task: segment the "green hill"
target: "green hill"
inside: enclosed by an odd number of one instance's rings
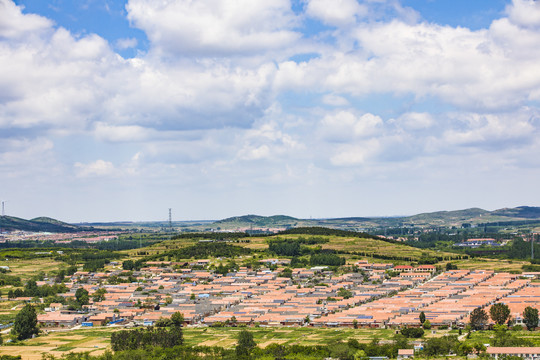
[[[246,248],[267,256],[288,256],[271,253],[268,246],[273,242],[283,241],[288,243],[297,242],[303,247],[309,248],[315,253],[320,252],[336,254],[351,260],[355,258],[372,258],[378,261],[409,262],[417,262],[430,263],[439,261],[458,260],[468,255],[417,248],[404,243],[382,239],[367,234],[313,227],[307,228],[298,228],[282,232],[278,234],[269,236],[255,236],[243,237],[240,241],[233,244],[219,243],[221,242],[200,243],[201,238],[194,234],[188,234],[155,244],[145,249],[153,258],[172,256],[177,257],[179,249],[188,249],[190,252],[182,251],[183,255],[182,260],[193,256],[192,252],[204,247],[213,247],[222,246]],[[218,237],[209,233],[204,235],[206,240],[217,240]],[[207,258],[209,254],[205,253],[199,258]],[[307,257],[307,252],[302,256]]]
[[[69,224],[47,217],[40,217],[30,220],[9,216],[0,216],[0,229],[5,230],[12,231],[16,230],[36,232],[72,232],[94,230],[93,228],[83,227]]]
[[[505,208],[494,211],[490,214],[495,215],[508,217],[515,218],[536,219],[540,219],[540,207],[520,206],[522,207],[510,208]]]
[[[256,227],[289,227],[298,226],[299,220],[293,217],[282,215],[267,216],[251,215],[241,216],[233,217],[217,221],[212,224],[212,226],[218,226],[222,228],[238,228],[255,226]]]

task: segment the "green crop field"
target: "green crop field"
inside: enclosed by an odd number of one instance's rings
[[[326,243],[315,245],[306,245],[312,248],[320,245],[324,249],[334,250],[340,254],[366,258],[392,259],[396,264],[405,261],[417,261],[421,258],[433,258],[440,257],[444,259],[459,256],[458,254],[427,249],[420,249],[403,244],[388,242],[382,240],[354,237],[327,235],[317,235],[316,238],[327,240]],[[267,250],[270,241],[288,239],[295,240],[301,238],[311,237],[310,235],[298,234],[287,234],[285,235],[277,235],[265,237],[255,237],[243,238],[241,242],[236,243],[232,241],[232,245],[239,246],[261,251]],[[179,239],[168,240],[163,242],[143,249],[131,250],[130,254],[136,255],[139,251],[146,251],[150,255],[178,249],[196,244],[198,239],[183,238]]]

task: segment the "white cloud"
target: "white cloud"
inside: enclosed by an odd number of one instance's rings
[[[146,32],[155,50],[182,57],[191,55],[212,56],[265,53],[270,50],[276,50],[286,48],[293,44],[300,38],[300,34],[292,30],[297,21],[292,11],[288,0],[263,1],[241,0],[208,0],[200,1],[180,0],[176,1],[130,0],[126,6],[129,18],[132,23]]]
[[[48,162],[47,158],[54,146],[53,142],[44,138],[40,138],[32,140],[26,139],[8,139],[10,138],[0,140],[0,167],[11,168],[18,166],[24,167],[31,166],[36,162],[36,166],[40,162]]]
[[[365,138],[376,135],[382,127],[383,123],[382,119],[378,116],[369,113],[358,116],[352,112],[343,110],[336,113],[327,115],[321,120],[320,127],[321,136],[330,141],[343,142],[361,138]]]
[[[407,129],[413,130],[426,129],[431,127],[435,124],[435,120],[433,118],[431,114],[425,112],[421,113],[413,112],[409,112],[411,113],[406,113],[402,115],[398,118],[396,122],[401,126]]]
[[[136,38],[121,38],[123,39],[118,39],[116,43],[116,48],[123,50],[137,47],[138,43],[138,42]]]
[[[345,106],[349,105],[349,101],[345,98],[341,96],[333,94],[326,94],[328,95],[324,95],[322,99],[323,103],[328,105],[335,106]]]
[[[476,147],[479,148],[497,149],[500,151],[509,148],[521,147],[527,144],[535,138],[538,132],[538,128],[533,125],[532,120],[527,112],[522,112],[520,115],[516,114],[471,114],[461,115],[457,120],[463,124],[463,129],[455,128],[446,130],[443,138],[446,144],[451,145]]]
[[[22,15],[19,8],[9,2],[1,4],[9,9],[11,17],[19,19],[13,33],[26,32],[31,41],[24,44],[0,39],[0,128],[6,129],[21,128],[38,133],[45,130],[58,135],[76,133],[94,132],[98,139],[109,141],[142,141],[151,131],[142,130],[146,128],[168,131],[232,127],[247,127],[264,113],[271,100],[271,83],[276,70],[275,65],[268,63],[245,67],[241,67],[210,59],[203,61],[186,60],[173,64],[151,55],[125,60],[113,52],[109,44],[97,35],[76,37],[63,28],[53,29],[52,23],[32,15]],[[16,25],[6,21],[3,31],[7,34]]]
[[[288,0],[266,2],[247,0],[162,1],[130,0],[127,8],[131,23],[147,33],[150,51],[126,60],[112,50],[136,47],[136,39],[127,38],[111,43],[96,35],[75,35],[40,16],[25,14],[10,1],[0,0],[0,169],[14,180],[1,188],[18,189],[22,178],[28,188],[48,176],[53,192],[55,179],[89,178],[75,183],[91,184],[108,198],[115,191],[106,184],[115,184],[126,191],[125,180],[143,193],[151,187],[152,200],[164,197],[165,189],[206,200],[243,197],[247,188],[255,195],[265,185],[269,195],[263,201],[293,200],[300,193],[306,198],[332,197],[339,187],[346,194],[357,193],[359,183],[369,183],[367,192],[385,188],[371,179],[386,181],[386,187],[404,188],[395,178],[415,184],[427,179],[451,179],[455,175],[484,178],[486,174],[498,174],[489,167],[538,177],[539,122],[540,78],[540,33],[537,2],[517,0],[489,28],[478,30],[415,21],[415,13],[394,1],[306,1],[305,12],[295,15]],[[314,35],[302,28],[308,18],[337,28]],[[463,168],[463,159],[483,165]],[[316,53],[302,61],[293,55]],[[221,201],[237,205],[243,201]]]
[[[147,139],[151,133],[156,133],[150,129],[146,129],[140,126],[133,125],[119,126],[109,125],[100,121],[95,124],[95,135],[98,139],[107,141],[116,142],[128,142],[141,141]]]
[[[429,23],[408,23],[398,20],[387,22],[359,22],[347,32],[338,32],[334,34],[340,45],[320,57],[301,64],[288,61],[280,63],[276,81],[277,89],[316,89],[322,92],[333,92],[356,97],[362,97],[372,93],[411,94],[417,99],[435,97],[454,106],[476,111],[490,111],[520,106],[532,99],[537,99],[540,86],[540,67],[537,60],[540,55],[540,47],[536,46],[540,41],[540,28],[525,27],[505,17],[492,23],[491,28],[473,31],[463,27],[456,28]],[[526,6],[538,7],[538,3],[532,4]]]
[[[33,14],[23,15],[21,11],[21,7],[15,5],[15,3],[9,0],[0,0],[0,37],[8,40],[9,41],[16,41],[21,40],[30,41],[34,39],[32,38],[41,32],[49,32],[52,25],[52,21],[40,16]]]
[[[356,166],[361,165],[367,162],[371,156],[373,156],[380,148],[380,142],[376,139],[371,139],[360,144],[341,146],[337,151],[337,153],[330,158],[331,163],[336,166]]]
[[[268,158],[271,154],[270,149],[267,145],[255,146],[256,147],[247,145],[246,147],[245,147],[240,150],[238,155],[240,159],[245,160],[259,160]]]
[[[114,175],[116,171],[114,166],[111,162],[99,159],[93,162],[85,164],[84,163],[76,162],[74,165],[77,177],[83,178],[94,177],[101,177]]]
[[[335,26],[341,26],[351,24],[356,22],[358,17],[366,16],[368,11],[366,5],[360,5],[357,0],[308,0],[307,3],[306,13],[310,16],[322,20],[324,23]]]
[[[540,2],[533,0],[513,0],[511,5],[508,5],[506,10],[509,16],[510,21],[518,25],[526,27],[536,28],[540,28]]]

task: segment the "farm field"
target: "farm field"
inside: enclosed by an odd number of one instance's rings
[[[367,343],[376,338],[383,340],[392,338],[394,331],[390,329],[344,329],[300,327],[261,328],[248,328],[253,334],[255,342],[261,347],[265,347],[273,343],[292,345],[301,345],[312,346],[329,343],[335,341],[346,341],[349,339],[355,339],[361,342]],[[236,343],[239,332],[246,328],[217,328],[208,327],[204,328],[186,328],[184,332],[184,337],[187,345],[194,345],[217,346],[227,348],[233,347]]]
[[[523,264],[524,265],[531,263],[527,261],[511,260],[498,260],[486,258],[473,258],[475,259],[459,260],[452,261],[459,269],[476,270],[490,270],[498,272],[516,272],[521,273]]]
[[[109,339],[112,332],[118,330],[108,327],[104,328],[86,329],[52,332],[41,335],[37,338],[24,341],[23,345],[12,345],[0,347],[0,354],[21,355],[23,360],[36,360],[41,359],[43,353],[48,353],[58,357],[71,352],[88,352],[93,355],[99,355],[106,351],[110,343]],[[298,345],[313,346],[354,339],[362,343],[368,343],[376,339],[383,343],[391,340],[395,333],[394,329],[345,329],[298,327],[268,328],[247,328],[253,335],[255,341],[259,347],[263,348],[271,344]],[[185,344],[191,346],[214,346],[226,348],[232,348],[236,345],[239,332],[246,328],[232,328],[188,327],[183,329]],[[469,343],[488,343],[494,335],[493,331],[471,332]],[[514,336],[532,341],[535,346],[540,346],[540,332],[512,331]],[[427,332],[422,339],[426,339],[448,335],[458,335],[457,330],[437,330]],[[465,332],[460,338],[464,340]]]
[[[276,240],[291,239],[308,238],[312,237],[327,240],[326,243],[315,245],[307,245],[311,247],[321,246],[324,249],[336,250],[338,253],[349,252],[358,253],[348,257],[359,256],[370,258],[370,257],[386,259],[394,257],[404,259],[401,261],[417,261],[421,258],[430,257],[434,257],[451,258],[460,255],[455,253],[435,251],[428,249],[420,249],[400,243],[392,243],[380,240],[365,238],[340,236],[318,235],[313,236],[302,234],[288,234],[284,235],[277,235],[265,237],[256,237],[243,238],[242,240],[247,242],[232,243],[232,245],[263,251],[267,249],[269,241]],[[168,240],[150,247],[143,249],[150,254],[154,254],[182,248],[196,244],[198,241],[194,239],[184,238]],[[130,255],[136,255],[139,250],[130,250]]]
[[[11,355],[15,356],[20,355],[25,360],[35,360],[42,359],[42,353],[53,354],[55,357],[59,357],[70,352],[88,352],[93,355],[98,355],[103,353],[110,346],[110,335],[112,332],[112,328],[103,328],[101,329],[85,329],[60,331],[50,332],[14,345],[9,345],[0,347],[0,355]]]
[[[21,277],[22,281],[27,280],[41,272],[48,273],[56,271],[64,266],[66,266],[65,263],[56,261],[50,257],[42,257],[44,258],[22,259],[17,259],[1,260],[0,265],[5,266],[9,266],[10,270],[9,275]]]

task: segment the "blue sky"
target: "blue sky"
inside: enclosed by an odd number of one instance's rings
[[[384,216],[476,207],[489,209],[538,204],[540,67],[540,3],[532,0],[276,0],[265,2],[223,0],[175,1],[130,0],[122,1],[98,0],[72,1],[0,0],[0,187],[0,198],[6,201],[7,214],[28,218],[47,215],[67,221],[164,220],[172,207],[175,220],[215,219],[244,214],[285,214],[298,217]]]

